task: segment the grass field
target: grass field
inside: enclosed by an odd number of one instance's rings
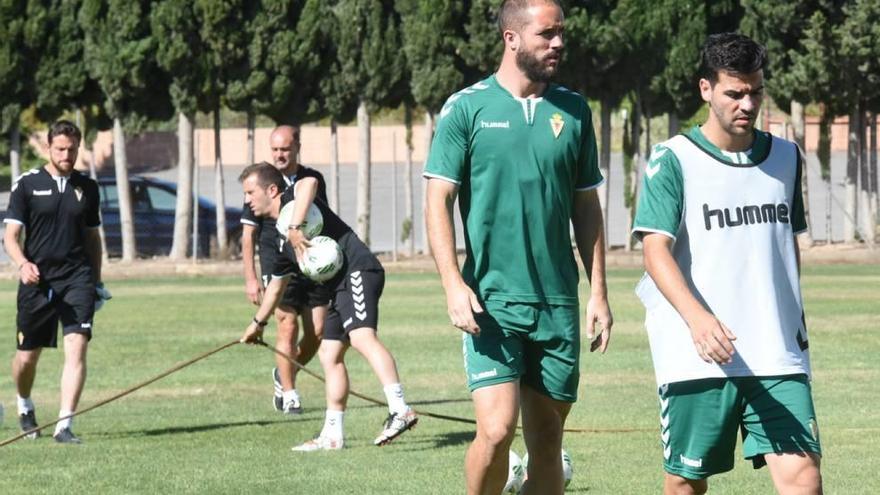
[[[381,450],[370,445],[387,412],[353,397],[346,415],[346,449],[339,453],[293,454],[289,447],[319,432],[323,415],[323,389],[319,381],[303,375],[299,384],[307,410],[303,416],[290,420],[271,410],[271,353],[263,348],[234,346],[129,396],[77,418],[74,429],[86,443],[80,446],[57,446],[48,436],[0,448],[0,494],[77,493],[133,493],[462,494],[463,453],[473,434],[471,425],[424,418],[417,428]],[[876,446],[880,436],[880,340],[877,335],[880,313],[880,266],[820,266],[806,268],[803,280],[814,367],[814,391],[825,455],[823,469],[827,494],[880,494],[880,460]],[[597,494],[658,494],[662,477],[655,386],[641,308],[632,291],[640,273],[636,270],[613,270],[609,276],[610,296],[616,319],[612,344],[607,356],[584,354],[580,396],[567,425],[609,431],[566,435],[565,447],[573,458],[575,474],[569,492]],[[89,377],[82,402],[83,408],[239,336],[252,314],[239,279],[198,277],[115,281],[108,285],[115,297],[96,318],[96,334],[89,351]],[[391,274],[388,278],[382,304],[380,336],[397,358],[408,400],[420,409],[448,415],[472,416],[461,367],[459,333],[447,324],[444,299],[435,274]],[[7,369],[13,353],[15,284],[5,281],[0,288],[0,321],[5,322],[8,342],[0,350],[0,397],[7,411],[0,438],[16,435],[14,388]],[[57,415],[61,352],[48,350],[43,356],[34,395],[39,420],[46,423]],[[727,494],[773,493],[768,474],[738,460],[735,470],[711,480],[712,492]],[[381,388],[359,354],[348,355],[353,389],[380,398]],[[517,437],[513,449],[523,455],[523,441]]]

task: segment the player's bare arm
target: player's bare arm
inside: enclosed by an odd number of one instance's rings
[[[438,179],[428,179],[427,184],[425,217],[431,250],[446,294],[448,313],[453,325],[465,332],[476,335],[481,331],[474,318],[474,313],[482,313],[483,310],[476,295],[465,283],[461,275],[455,251],[455,239],[453,219],[453,209],[458,187],[450,182]]]
[[[288,231],[288,240],[294,249],[298,260],[301,260],[306,250],[310,245],[304,234],[299,228],[305,221],[309,207],[311,206],[317,194],[318,188],[318,181],[312,177],[306,177],[296,181],[294,186],[295,190],[294,209]]]
[[[261,340],[264,328],[266,323],[277,307],[282,295],[288,284],[289,277],[273,277],[266,288],[263,299],[252,320],[241,337],[240,342],[253,344]]]
[[[9,257],[15,264],[18,267],[19,277],[22,283],[26,285],[32,285],[38,283],[40,279],[40,275],[38,267],[27,259],[24,254],[21,246],[23,229],[21,224],[11,222],[7,222],[4,235],[4,246]]]
[[[246,296],[251,303],[255,305],[259,305],[262,298],[262,286],[257,275],[255,263],[255,250],[257,230],[255,226],[243,223],[241,243],[243,269],[245,281]]]
[[[102,279],[102,254],[103,256],[100,234],[98,226],[93,228],[86,228],[84,237],[85,243],[85,248],[92,271],[93,279],[96,283],[100,283]]]
[[[704,361],[725,364],[731,363],[735,349],[732,342],[737,338],[733,333],[698,301],[691,291],[672,255],[671,251],[673,240],[666,235],[655,233],[646,233],[642,240],[646,270],[664,296],[685,320],[691,332],[693,341],[698,354]]]
[[[607,298],[607,288],[605,266],[604,231],[602,211],[597,192],[593,190],[575,192],[572,219],[577,247],[590,283],[591,294],[586,309],[586,328],[587,336],[591,341],[590,352],[598,350],[603,354],[609,345],[613,316]],[[596,330],[597,323],[601,330],[597,339]]]

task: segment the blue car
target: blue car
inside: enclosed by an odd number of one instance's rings
[[[176,204],[177,184],[159,179],[141,176],[129,176],[135,228],[136,243],[138,256],[144,257],[169,255],[172,246]],[[117,186],[115,176],[98,177],[101,200],[101,210],[107,250],[109,256],[121,256],[122,248]],[[199,196],[199,216],[198,257],[207,257],[216,253],[216,205],[211,201]],[[234,257],[240,256],[241,221],[241,208],[226,208],[226,224],[229,254]],[[190,240],[187,254],[192,255],[192,235],[190,226]]]

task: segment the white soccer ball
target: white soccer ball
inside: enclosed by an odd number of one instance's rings
[[[299,264],[300,269],[306,277],[317,282],[324,282],[334,277],[343,266],[344,259],[342,251],[336,241],[329,237],[323,236],[318,236],[313,238],[309,241],[311,245],[306,250]]]
[[[522,488],[525,478],[525,469],[521,459],[512,449],[509,453],[509,465],[507,482],[504,487],[503,494],[518,494]]]
[[[572,479],[573,475],[573,468],[572,461],[568,453],[563,449],[561,451],[562,464],[563,470],[564,486],[568,487]]]
[[[567,452],[562,448],[561,454],[564,483],[564,487],[568,487],[573,477],[573,467],[571,458]],[[527,469],[529,456],[528,451],[523,458],[522,462],[525,478],[527,478]]]
[[[305,220],[299,230],[304,234],[307,239],[311,239],[320,234],[323,228],[323,217],[318,207],[313,202],[308,208]],[[286,238],[288,233],[288,229],[291,224],[295,201],[289,201],[280,211],[276,224],[276,229]]]

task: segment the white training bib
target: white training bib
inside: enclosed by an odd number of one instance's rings
[[[689,328],[678,313],[659,291],[647,273],[635,290],[646,307],[646,323],[658,385],[689,380],[713,377],[786,375],[811,372],[791,217],[798,176],[798,149],[790,142],[774,137],[768,157],[759,164],[737,164],[721,161],[699,147],[683,134],[662,144],[677,157],[681,167],[683,196],[682,217],[673,247],[673,255],[694,295],[738,337],[733,343],[736,351],[732,364],[721,365],[706,363],[697,355]]]

